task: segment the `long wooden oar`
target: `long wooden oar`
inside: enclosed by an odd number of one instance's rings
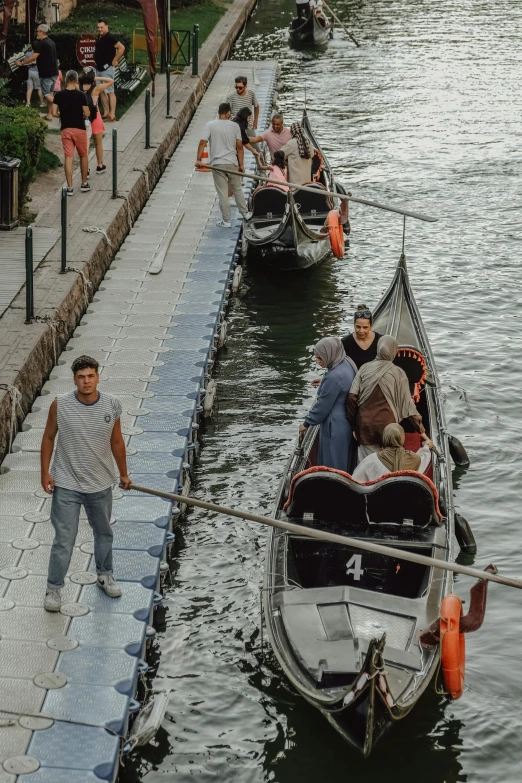
[[[350,194],[344,194],[316,188],[304,185],[298,185],[287,181],[286,185],[295,190],[300,190],[317,194],[327,195],[336,198],[366,205],[380,209],[396,213],[409,217],[428,222],[438,222],[437,218],[391,206],[353,196]],[[263,176],[247,174],[242,172],[234,172],[235,176],[256,180],[281,187],[282,183],[280,180],[274,180]],[[223,174],[223,170],[216,167],[206,165],[204,170],[208,169]]]
[[[180,495],[167,493],[137,485],[131,484],[130,489],[170,500],[182,504],[186,504],[229,516],[233,516],[315,539],[341,544],[391,557],[398,558],[418,564],[442,569],[484,580],[522,589],[522,581],[502,576],[489,572],[406,551],[399,548],[391,547],[364,540],[351,538],[334,534],[255,514],[242,510],[238,510]]]
[[[350,31],[349,31],[336,14],[323,0],[323,5],[328,11],[334,19],[342,28],[350,38],[354,42],[357,47],[361,46]]]

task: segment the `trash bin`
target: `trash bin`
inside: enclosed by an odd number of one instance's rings
[[[0,230],[12,230],[17,226],[19,221],[18,204],[18,177],[19,173],[20,159],[4,155],[0,155]]]

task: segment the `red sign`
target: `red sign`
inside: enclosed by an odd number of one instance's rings
[[[76,50],[77,58],[82,67],[84,68],[88,66],[96,67],[94,57],[96,38],[90,34],[84,34],[78,39]]]

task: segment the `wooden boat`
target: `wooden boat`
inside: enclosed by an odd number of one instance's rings
[[[295,18],[292,21],[289,30],[289,36],[292,43],[300,45],[304,45],[325,46],[332,35],[333,26],[329,20],[324,16],[317,17],[312,9],[306,20]]]
[[[270,642],[283,671],[298,692],[321,711],[350,743],[366,756],[389,727],[410,712],[427,688],[438,679],[441,657],[439,618],[442,600],[452,591],[452,573],[390,556],[278,531],[269,533],[265,571],[264,616]],[[389,474],[367,485],[356,483],[349,474],[316,466],[318,428],[309,428],[290,460],[278,492],[274,515],[286,521],[449,561],[454,559],[454,516],[450,456],[441,391],[429,342],[408,279],[405,261],[402,257],[391,285],[375,312],[374,329],[396,337],[400,347],[397,362],[406,372],[426,429],[439,451],[425,475],[409,472]],[[480,581],[473,589],[470,612],[460,620],[460,632],[478,629],[484,614],[487,582]],[[409,432],[407,446],[414,449],[420,446],[420,435]]]
[[[314,182],[309,183],[318,192],[297,191],[293,193],[287,189],[271,185],[258,186],[252,193],[250,204],[251,217],[243,222],[243,254],[249,253],[280,270],[304,269],[315,265],[332,256],[332,248],[326,222],[329,212],[340,205],[322,192],[326,190],[333,192],[344,193],[344,189],[335,180],[329,163],[314,136],[305,110],[303,114],[302,125],[314,148],[312,171]],[[345,234],[349,233],[348,206],[345,200],[340,207],[344,209],[343,216]]]

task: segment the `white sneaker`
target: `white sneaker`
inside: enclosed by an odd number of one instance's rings
[[[47,589],[44,602],[44,610],[51,612],[59,612],[61,607],[62,602],[61,593],[61,589]]]
[[[249,211],[242,215],[243,219],[247,221],[251,219],[253,216],[253,212]]]
[[[114,598],[121,597],[122,591],[118,583],[114,578],[112,574],[108,574],[104,575],[98,575],[97,584],[109,597]]]
[[[227,228],[231,228],[231,223],[230,221],[220,220],[216,223],[217,226]]]

